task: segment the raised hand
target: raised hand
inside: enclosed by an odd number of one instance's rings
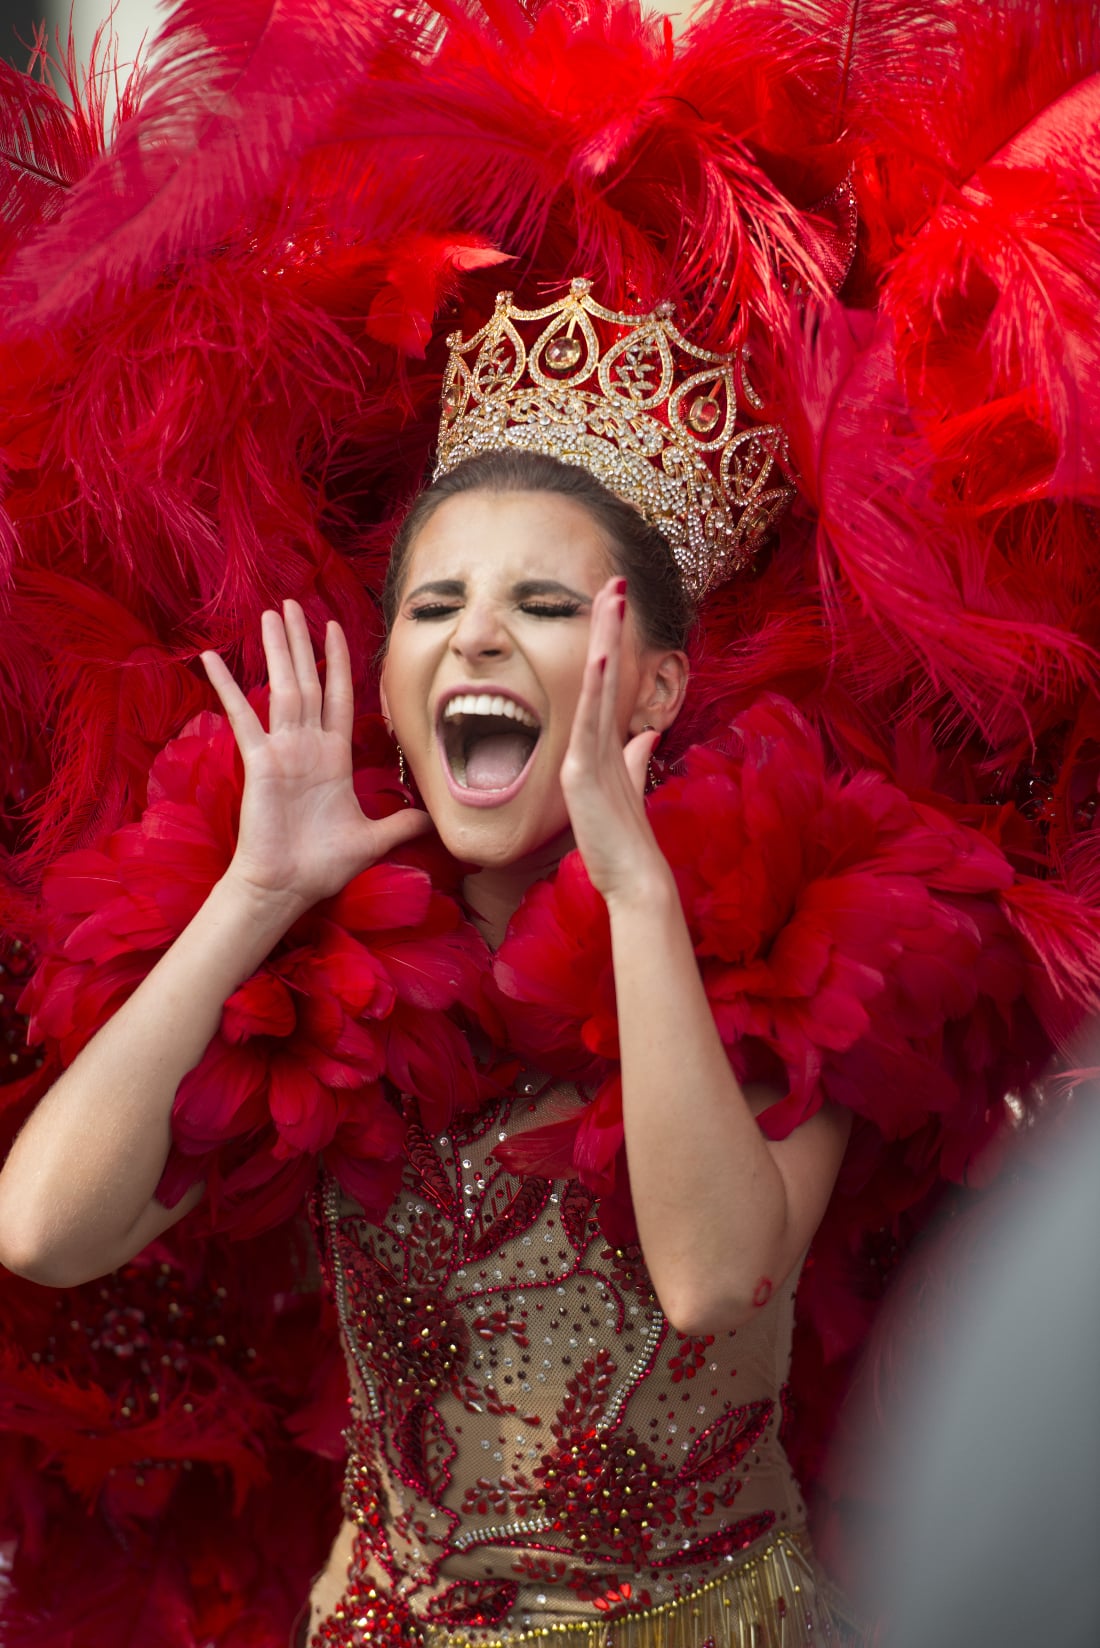
[[[269,729],[267,733],[222,659],[213,651],[202,654],[203,666],[231,724],[243,760],[245,781],[237,848],[228,873],[252,894],[306,908],[339,891],[350,879],[398,845],[430,829],[430,819],[422,810],[406,810],[377,821],[365,817],[353,790],[351,744],[354,710],[350,657],[341,626],[330,620],[325,633],[326,685],[322,688],[304,614],[297,602],[287,600],[281,614],[267,610],[262,617],[262,634],[270,684]]]
[[[648,728],[623,743],[624,706],[621,701],[625,650],[629,645],[624,579],[610,579],[597,594],[592,609],[588,654],[569,744],[562,766],[561,783],[575,839],[592,883],[610,903],[620,897],[644,896],[654,877],[667,879],[668,869],[646,817],[643,799],[648,761],[660,735]]]

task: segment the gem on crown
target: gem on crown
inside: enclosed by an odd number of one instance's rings
[[[510,292],[499,293],[490,321],[467,341],[456,332],[447,339],[450,355],[444,380],[437,477],[474,455],[511,449],[534,451],[586,468],[610,490],[632,503],[667,538],[689,590],[695,597],[744,568],[793,494],[781,467],[786,451],[782,429],[752,420],[763,406],[748,377],[745,357],[711,353],[690,343],[676,327],[669,303],[643,315],[610,311],[593,300],[589,280],[574,280],[565,298],[538,310],[514,308]]]

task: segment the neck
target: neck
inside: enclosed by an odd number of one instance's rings
[[[507,865],[486,867],[471,873],[464,879],[463,892],[475,920],[490,947],[495,950],[503,940],[509,921],[531,885],[550,874],[574,844],[571,833],[565,831],[525,857]]]

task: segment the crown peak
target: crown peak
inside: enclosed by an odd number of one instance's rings
[[[632,505],[666,537],[689,591],[696,597],[746,566],[793,493],[780,468],[786,444],[780,428],[752,421],[761,404],[746,375],[743,354],[724,355],[696,347],[676,327],[670,300],[642,313],[610,310],[591,297],[591,280],[576,277],[564,298],[535,310],[518,308],[510,291],[498,293],[492,317],[470,339],[449,335],[436,477],[469,458],[504,449],[534,451],[583,468]]]

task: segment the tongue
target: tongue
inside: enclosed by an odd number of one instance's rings
[[[466,755],[465,770],[465,784],[467,788],[479,790],[505,789],[519,776],[525,765],[531,750],[531,739],[518,732],[499,732],[482,735],[473,742]]]

